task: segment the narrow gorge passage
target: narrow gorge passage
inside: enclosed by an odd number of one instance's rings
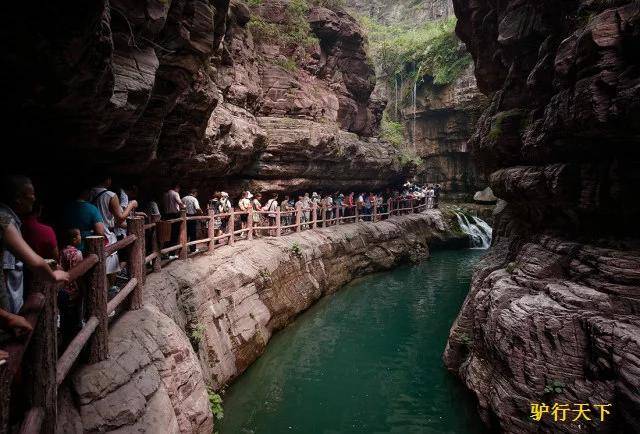
[[[474,400],[459,382],[444,368],[441,357],[450,327],[468,290],[472,267],[484,255],[482,250],[436,251],[430,259],[418,265],[401,267],[393,271],[369,276],[358,280],[337,293],[322,300],[301,316],[289,327],[274,337],[264,354],[229,389],[224,399],[225,416],[220,432],[224,434],[257,433],[372,433],[376,432],[477,434],[486,432],[477,413]]]

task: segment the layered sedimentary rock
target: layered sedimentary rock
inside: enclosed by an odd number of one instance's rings
[[[171,178],[210,190],[223,183],[236,192],[252,179],[265,157],[273,164],[276,153],[266,153],[266,133],[257,118],[263,117],[309,121],[307,130],[300,130],[299,144],[305,142],[315,129],[334,124],[331,140],[347,154],[355,139],[350,136],[344,144],[342,130],[364,137],[375,137],[385,103],[371,96],[375,83],[374,71],[364,51],[364,34],[354,19],[344,12],[307,5],[302,13],[309,24],[308,35],[292,36],[271,31],[270,38],[260,37],[261,30],[273,28],[291,18],[292,4],[286,0],[271,0],[251,9],[240,0],[184,0],[140,2],[119,0],[71,6],[30,8],[25,4],[12,4],[8,12],[16,19],[5,29],[9,45],[1,56],[8,66],[2,70],[4,83],[9,83],[6,104],[14,109],[2,121],[11,141],[30,145],[10,147],[18,169],[47,178],[62,167],[72,166],[79,174],[90,173],[98,166],[106,166],[117,175],[158,179],[161,174],[163,182],[143,184],[153,190],[164,188]],[[342,159],[325,168],[307,152],[304,164],[316,172],[327,171],[337,181],[335,186],[348,184],[350,163]],[[379,167],[391,176],[375,181],[389,186],[402,172],[399,163],[391,174],[384,159]],[[280,169],[286,179],[305,177],[283,158]],[[389,144],[379,141],[372,147],[366,138],[360,148],[379,148],[387,156],[395,152]],[[265,177],[260,179],[260,185],[271,188]],[[375,166],[377,151],[367,161]]]
[[[82,367],[75,372],[60,404],[61,418],[59,432],[69,433],[86,431],[115,432],[212,433],[212,418],[209,412],[206,385],[217,390],[244,371],[263,351],[273,333],[289,324],[294,317],[320,298],[337,290],[352,279],[372,272],[390,269],[400,262],[427,258],[431,242],[458,241],[451,233],[447,222],[438,210],[425,213],[399,217],[379,223],[359,223],[300,233],[285,237],[243,242],[221,248],[213,254],[173,263],[158,273],[149,275],[145,287],[145,309],[125,313],[110,330],[111,357],[104,362]]]
[[[390,75],[379,66],[378,91],[388,102],[387,112],[390,118],[400,121],[404,128],[405,142],[402,146],[404,153],[418,156],[423,161],[416,171],[417,179],[421,182],[441,184],[446,191],[453,192],[469,193],[486,187],[487,181],[485,174],[477,170],[472,158],[468,140],[475,129],[475,125],[487,103],[487,98],[477,89],[472,64],[447,85],[434,84],[434,77],[422,70],[422,74],[414,78],[417,66],[414,59],[409,59],[402,68],[409,77],[404,79],[401,71],[395,71]],[[451,0],[431,0],[416,2],[403,0],[383,1],[348,0],[347,4],[354,13],[367,16],[384,25],[405,27],[405,32],[410,33],[413,28],[420,28],[431,22],[441,22],[452,17],[454,13]],[[466,48],[460,43],[459,52],[464,53]],[[447,59],[452,63],[457,59]]]
[[[400,109],[404,122],[405,129],[409,135],[410,146],[414,148],[417,154],[424,162],[417,172],[417,176],[427,183],[440,183],[446,191],[461,192],[472,192],[486,185],[486,177],[477,169],[471,154],[471,147],[468,140],[472,133],[483,109],[487,103],[486,97],[478,91],[473,73],[473,68],[470,64],[450,85],[440,86],[429,83],[434,79],[427,77],[421,81],[416,90],[415,106],[405,100]],[[404,87],[410,87],[413,83],[404,83]]]
[[[508,202],[496,216],[492,252],[477,268],[470,293],[452,329],[443,360],[478,397],[483,417],[507,432],[635,432],[640,424],[640,247],[637,220],[640,214],[637,192],[640,187],[639,125],[640,107],[640,4],[630,1],[597,2],[479,1],[455,1],[458,31],[474,58],[478,86],[492,98],[471,141],[479,162],[492,171],[491,186],[496,196]],[[537,423],[529,418],[532,402],[610,404],[612,413],[603,423],[593,406],[591,420],[560,423],[547,416]]]

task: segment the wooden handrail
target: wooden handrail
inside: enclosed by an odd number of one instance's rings
[[[74,282],[84,275],[94,266],[99,262],[98,256],[94,254],[88,254],[79,264],[69,271],[69,278],[70,282]]]
[[[99,323],[98,319],[93,315],[69,344],[63,354],[58,360],[56,367],[56,380],[57,386],[60,386],[66,377],[71,368],[77,359],[81,351],[92,335]]]
[[[105,247],[104,251],[106,256],[108,256],[125,248],[132,244],[136,239],[136,235],[128,235],[124,238],[116,242]]]
[[[19,434],[36,434],[40,433],[44,421],[45,415],[45,410],[41,407],[34,407],[27,411],[27,412],[19,431]]]
[[[136,287],[138,284],[138,280],[135,278],[131,278],[127,284],[119,291],[115,297],[108,302],[106,311],[108,316],[109,315],[116,310],[116,309],[127,297]]]
[[[142,307],[144,282],[146,277],[145,265],[151,263],[154,271],[160,271],[162,254],[180,251],[179,258],[186,259],[190,246],[207,243],[209,253],[222,244],[218,241],[227,240],[229,245],[233,245],[237,236],[247,233],[250,241],[258,231],[270,230],[270,235],[281,236],[285,230],[294,228],[295,232],[349,222],[358,222],[364,216],[367,221],[377,222],[407,212],[417,212],[429,208],[427,200],[403,199],[388,199],[384,205],[373,203],[369,213],[362,215],[357,205],[321,206],[314,202],[309,209],[298,205],[295,210],[283,211],[278,207],[275,212],[262,210],[237,212],[231,208],[229,213],[216,214],[212,212],[205,216],[186,216],[185,210],[181,211],[180,218],[168,220],[169,223],[180,223],[180,239],[177,245],[161,249],[157,237],[159,215],[149,215],[149,223],[145,224],[142,216],[128,219],[128,236],[108,246],[104,246],[104,236],[86,237],[87,253],[84,259],[68,273],[72,283],[86,275],[88,289],[85,300],[89,319],[85,325],[72,340],[61,357],[57,357],[55,331],[56,304],[54,296],[59,285],[45,284],[40,292],[32,292],[25,302],[22,314],[34,328],[34,332],[20,342],[12,342],[8,345],[9,359],[7,365],[0,374],[14,376],[28,348],[30,360],[53,360],[53,364],[45,361],[45,368],[30,375],[30,388],[37,387],[20,431],[25,433],[52,432],[56,417],[57,388],[62,384],[85,347],[88,346],[88,362],[93,363],[106,359],[109,353],[108,342],[108,315],[113,312],[127,300],[126,309],[130,310]],[[127,248],[125,258],[131,277],[128,282],[111,301],[107,301],[106,262],[109,255]],[[187,239],[187,223],[197,221],[209,221],[207,238],[192,240]],[[275,225],[259,226],[253,222],[253,214],[264,215],[275,214]],[[247,215],[247,226],[243,229],[235,230],[236,215]],[[225,232],[215,237],[215,223],[217,219],[227,223]],[[289,225],[283,224],[283,218],[295,217],[295,223]],[[150,255],[146,255],[145,243],[151,241]],[[347,215],[347,210],[354,210]]]

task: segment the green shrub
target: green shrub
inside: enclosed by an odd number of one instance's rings
[[[274,60],[274,64],[290,72],[294,72],[297,71],[298,67],[296,61],[290,58],[285,58],[287,59],[278,59]]]
[[[259,15],[252,16],[248,25],[249,29],[255,38],[259,41],[283,45],[291,45],[308,47],[313,45],[319,41],[312,33],[310,25],[307,20],[307,15],[310,6],[307,0],[291,0],[287,5],[284,19],[281,24],[269,22]],[[261,0],[251,0],[256,2]]]
[[[197,351],[200,343],[204,337],[205,327],[201,324],[197,324],[195,325],[191,324],[190,327],[189,339],[195,351]]]
[[[264,3],[264,0],[247,0],[247,4],[251,7],[255,7],[260,6]]]
[[[407,166],[411,165],[416,166],[420,166],[423,164],[423,160],[412,150],[408,149],[401,150],[399,158],[401,166]]]
[[[224,418],[224,411],[222,405],[223,401],[221,396],[212,389],[207,386],[207,390],[210,410],[215,419],[220,420]]]
[[[295,255],[299,257],[302,257],[302,249],[298,242],[293,242],[292,246],[291,247],[291,252]]]
[[[429,22],[420,27],[399,24],[391,25],[386,25],[379,23],[368,17],[360,17],[361,24],[368,30],[370,51],[380,68],[383,76],[388,78],[393,86],[393,80],[399,79],[405,82],[413,82],[418,81],[427,76],[431,77],[433,84],[441,86],[452,83],[464,70],[471,63],[471,58],[462,45],[455,34],[456,18],[452,18]]]
[[[462,333],[460,336],[460,340],[463,345],[467,347],[468,347],[472,346],[473,342],[473,339],[466,333]]]
[[[558,394],[564,392],[565,384],[557,380],[553,380],[546,385],[544,389],[544,393],[547,394]]]
[[[404,133],[405,131],[404,126],[402,123],[391,120],[386,112],[385,112],[382,119],[381,126],[381,137],[385,140],[389,142],[398,148],[404,143]]]
[[[324,7],[328,9],[334,10],[343,9],[346,7],[346,1],[344,0],[311,0],[311,3],[316,6],[319,6]]]

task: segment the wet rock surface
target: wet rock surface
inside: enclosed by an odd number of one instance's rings
[[[500,202],[494,224],[494,240],[490,255],[477,267],[470,292],[453,327],[444,357],[447,367],[458,374],[478,398],[484,419],[506,432],[634,432],[640,424],[639,360],[640,242],[636,223],[640,209],[634,193],[640,186],[639,132],[635,120],[639,116],[640,78],[637,51],[639,45],[640,9],[637,2],[554,2],[510,1],[498,3],[453,1],[459,21],[457,31],[473,54],[478,85],[492,101],[482,116],[470,144],[484,167],[492,171],[491,186]],[[531,402],[612,404],[612,414],[601,423],[597,417],[585,422],[554,423],[552,417],[536,423],[529,419]],[[550,394],[543,389],[555,381],[563,384],[561,391]]]

